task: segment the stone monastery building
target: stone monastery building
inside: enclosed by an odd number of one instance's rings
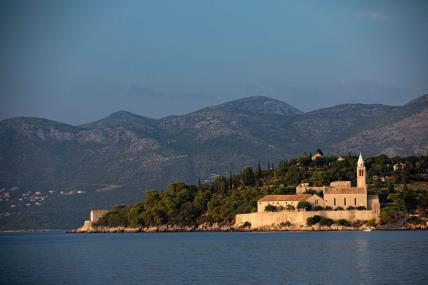
[[[335,220],[341,219],[345,219],[351,222],[358,221],[366,221],[372,219],[379,219],[380,209],[380,204],[377,195],[368,195],[367,191],[366,172],[365,164],[361,153],[356,166],[357,182],[356,187],[352,187],[351,181],[338,181],[332,182],[329,186],[313,187],[307,183],[303,183],[296,187],[296,195],[266,195],[257,202],[257,207],[258,211],[256,213],[236,214],[236,225],[241,226],[246,223],[250,224],[252,228],[263,228],[290,222],[293,225],[305,225],[308,218],[312,216],[317,215]],[[300,201],[308,201],[312,207],[312,211],[307,211],[303,209],[297,209],[297,206]],[[270,205],[277,207],[278,211],[267,211],[266,206]],[[307,190],[315,190],[318,194],[305,194]]]
[[[298,201],[306,201],[310,203],[313,209],[319,206],[324,208],[328,207],[332,209],[341,208],[346,209],[349,207],[363,207],[368,210],[379,209],[379,203],[376,195],[367,195],[366,168],[362,155],[360,154],[357,164],[357,187],[351,187],[351,181],[339,181],[331,182],[330,186],[314,187],[311,186],[307,183],[302,183],[296,187],[296,195],[266,195],[258,201],[258,212],[264,212],[266,206],[270,205],[278,207],[282,207],[289,210],[297,207]],[[318,194],[303,194],[308,190],[314,190],[318,192]],[[323,192],[323,196],[319,194]]]

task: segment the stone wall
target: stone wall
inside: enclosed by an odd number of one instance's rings
[[[91,210],[90,215],[90,222],[95,223],[103,216],[109,212],[109,210]]]
[[[368,210],[345,210],[343,211],[293,211],[271,212],[261,212],[245,214],[240,214],[236,215],[236,226],[240,226],[247,222],[251,223],[251,228],[253,229],[271,226],[274,225],[278,225],[282,223],[289,222],[294,225],[306,225],[307,218],[313,216],[317,215],[335,220],[344,219],[353,222],[358,220],[363,221],[369,220],[373,218],[378,219],[380,213]]]

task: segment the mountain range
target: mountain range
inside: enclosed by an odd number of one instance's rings
[[[208,180],[217,175],[224,175],[232,171],[237,171],[244,165],[256,165],[259,160],[263,164],[297,156],[320,147],[325,153],[337,155],[362,152],[366,155],[386,154],[390,156],[401,155],[426,154],[428,147],[428,95],[424,95],[401,106],[391,106],[376,104],[347,104],[306,112],[302,112],[284,102],[262,96],[250,97],[203,109],[184,115],[153,119],[123,111],[116,112],[103,119],[83,125],[75,126],[39,118],[18,117],[0,121],[0,228],[64,228],[77,226],[87,215],[90,208],[107,208],[118,203],[130,203],[142,198],[145,190],[152,188],[164,189],[168,182],[180,180],[193,183],[199,179]]]

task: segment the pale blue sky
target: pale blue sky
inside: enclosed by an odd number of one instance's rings
[[[284,101],[304,111],[346,102],[400,104],[428,92],[428,1],[166,1],[40,1],[2,1],[0,9],[0,34],[2,41],[0,48],[0,119],[16,116],[38,116],[74,124],[92,121],[118,110],[126,110],[145,116],[157,118],[169,115],[186,113],[202,107],[252,95],[267,95]]]

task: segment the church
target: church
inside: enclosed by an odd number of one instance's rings
[[[367,188],[367,174],[364,159],[360,153],[356,168],[357,182],[356,188],[352,186],[350,181],[337,181],[331,182],[329,186],[323,186],[319,187],[311,186],[307,183],[303,183],[297,186],[295,195],[266,195],[258,201],[258,212],[263,212],[268,205],[279,207],[286,210],[292,210],[296,208],[299,201],[306,201],[310,203],[313,209],[345,210],[347,209],[352,210],[356,209],[363,210],[379,210],[380,206],[376,195],[368,195]],[[313,190],[317,192],[317,194],[307,194]]]
[[[257,201],[257,212],[240,214],[236,214],[235,221],[237,227],[247,224],[251,225],[252,229],[260,228],[265,229],[274,226],[286,224],[290,224],[294,226],[302,226],[306,225],[307,219],[316,215],[334,220],[345,219],[350,222],[367,221],[373,219],[379,220],[380,208],[380,203],[377,195],[368,195],[367,178],[367,174],[364,159],[360,153],[356,168],[357,182],[355,187],[351,186],[351,181],[337,181],[331,182],[329,186],[323,186],[319,187],[311,186],[307,183],[302,183],[296,187],[296,194],[292,195],[266,195]],[[298,209],[298,204],[302,201],[307,201],[311,206],[311,210]]]

